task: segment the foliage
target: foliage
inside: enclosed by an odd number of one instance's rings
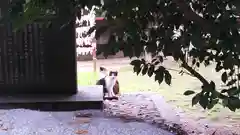
[[[24,27],[27,23],[28,24],[38,21],[37,22],[45,24],[48,27],[54,19],[60,17],[65,18],[66,22],[61,25],[64,26],[70,22],[75,20],[75,17],[69,18],[69,16],[65,16],[61,13],[64,13],[64,9],[70,10],[70,11],[74,17],[74,15],[80,17],[79,10],[80,12],[81,7],[87,6],[98,5],[100,4],[100,1],[96,0],[66,0],[58,1],[60,0],[15,0],[10,2],[10,8],[8,14],[4,15],[3,19],[0,20],[0,24],[5,24],[3,23],[11,22],[15,31],[20,29]]]
[[[171,56],[179,63],[181,67],[202,82],[202,90],[199,94],[192,91],[187,91],[183,94],[188,95],[196,94],[195,95],[192,100],[192,106],[198,103],[205,109],[211,109],[221,100],[223,105],[234,111],[240,107],[239,96],[240,91],[239,88],[239,67],[240,63],[239,56],[239,28],[238,13],[240,2],[236,0],[229,1],[211,0],[205,0],[201,1],[197,0],[160,0],[146,1],[142,0],[133,2],[125,0],[119,0],[114,2],[107,1],[103,8],[108,11],[108,19],[121,18],[127,27],[123,27],[122,31],[118,32],[116,37],[121,43],[123,51],[131,57],[134,56],[140,57],[141,53],[146,51],[152,55],[152,61],[146,61],[143,59],[138,59],[131,62],[134,67],[134,71],[138,74],[141,72],[144,76],[146,73],[150,76],[155,75],[155,79],[160,83],[162,83],[164,79],[167,84],[171,85],[171,76],[167,70],[163,67],[164,57]],[[216,72],[223,72],[222,77],[222,81],[226,86],[226,88],[218,92],[213,81],[207,80],[195,70],[201,66],[207,66],[216,62]]]
[[[219,102],[233,111],[240,108],[239,93],[239,80],[240,76],[239,69],[240,62],[239,55],[240,51],[239,24],[239,18],[240,0],[153,0],[149,1],[143,0],[134,1],[126,0],[102,0],[103,2],[101,6],[102,10],[106,12],[106,18],[110,21],[114,21],[118,27],[111,28],[112,33],[111,48],[116,48],[123,51],[125,55],[131,57],[135,56],[138,58],[130,63],[134,66],[134,72],[150,76],[155,76],[155,80],[161,84],[164,80],[169,85],[171,85],[171,75],[167,69],[163,67],[164,57],[171,56],[187,72],[201,81],[202,85],[202,90],[199,94],[192,91],[187,91],[183,94],[188,95],[195,94],[192,100],[192,105],[199,104],[205,109],[210,109]],[[56,7],[56,0],[30,0],[28,3],[35,3],[26,10],[15,8],[12,9],[11,16],[18,18],[22,14],[20,18],[27,21],[36,20],[43,12],[45,16],[50,5]],[[214,81],[206,79],[195,70],[201,66],[207,66],[216,63],[216,72],[223,72],[221,78],[226,87],[222,91],[217,91]],[[101,4],[96,0],[64,0],[69,2],[73,6],[67,7],[75,11],[80,11],[79,8],[86,5]],[[152,60],[148,61],[140,58],[142,53],[146,51],[152,55]],[[31,13],[31,19],[24,17]],[[34,10],[32,9],[37,5],[38,8]],[[19,22],[14,19],[13,22],[18,23]],[[117,49],[112,49],[115,53]],[[35,1],[39,2],[36,5]],[[22,4],[26,6],[28,4]]]
[[[1,23],[5,23],[9,21],[11,21],[12,24],[15,29],[13,30],[16,30],[25,26],[26,24],[31,23],[39,19],[44,18],[52,17],[54,14],[54,8],[52,8],[53,4],[52,1],[38,1],[26,0],[28,1],[22,0],[18,0],[16,1],[11,3],[11,8],[9,9],[9,13],[6,15],[4,17],[1,21]]]

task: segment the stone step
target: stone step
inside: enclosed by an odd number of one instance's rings
[[[50,94],[52,95],[42,94],[37,95],[29,94],[14,95],[4,96],[0,96],[0,108],[4,109],[9,108],[7,109],[14,108],[29,108],[29,109],[33,108],[34,110],[37,109],[49,110],[54,111],[54,110],[59,111],[69,110],[90,109],[100,109],[102,108],[103,98],[103,93],[102,86],[98,85],[95,85],[91,86],[78,86],[78,91],[77,93],[73,95],[69,95],[57,94],[56,95]]]

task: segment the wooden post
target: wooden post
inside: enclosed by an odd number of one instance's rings
[[[96,51],[96,47],[94,47],[93,50],[93,56],[92,54],[93,58],[93,69],[94,73],[96,73],[97,63]]]
[[[93,56],[93,67],[94,81],[98,80],[97,79],[97,71],[96,73],[97,67],[97,63],[96,50],[96,46],[94,46],[93,49],[93,54],[92,52]]]
[[[93,58],[93,71],[96,72],[96,67],[97,59],[95,58]]]

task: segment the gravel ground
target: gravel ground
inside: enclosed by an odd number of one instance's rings
[[[74,135],[78,134],[97,135],[140,135],[174,135],[174,134],[163,129],[157,126],[152,124],[157,122],[153,122],[154,119],[163,122],[160,116],[154,108],[154,106],[150,100],[140,94],[138,95],[126,95],[121,97],[121,103],[126,103],[122,107],[123,111],[117,110],[113,108],[108,108],[110,104],[119,102],[105,102],[106,106],[105,111],[88,110],[73,112],[42,112],[23,109],[4,110],[0,110],[0,135]],[[134,104],[135,101],[141,101],[143,102],[138,102]]]
[[[15,109],[13,110],[8,110],[2,111],[1,118],[1,126],[0,135],[74,135],[78,134],[97,135],[140,135],[138,134],[147,135],[174,135],[170,133],[159,128],[153,126],[149,124],[140,122],[130,122],[126,123],[120,119],[101,116],[102,112],[98,111],[90,110],[84,112],[87,113],[95,113],[95,115],[88,117],[75,117],[75,112],[43,112],[33,111],[21,109]]]
[[[42,112],[23,109],[4,110],[0,110],[0,135],[75,135],[79,134],[94,135],[140,135],[138,134],[147,135],[211,135],[215,130],[217,135],[233,135],[231,131],[209,125],[201,124],[189,119],[184,119],[184,115],[180,111],[173,108],[166,103],[163,98],[159,97],[152,93],[123,94],[118,100],[112,101],[105,101],[105,108],[103,111],[91,110],[87,110],[71,112]]]

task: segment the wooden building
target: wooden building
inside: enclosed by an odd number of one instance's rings
[[[107,45],[109,40],[111,33],[109,28],[107,31],[100,35],[99,39],[96,41],[97,47],[106,45],[106,43]],[[95,19],[97,30],[101,27],[110,25],[110,23],[102,17],[96,17],[96,21]],[[80,61],[88,60],[92,60],[92,56],[91,53],[87,53],[89,54],[82,55],[78,54],[77,56],[77,60]],[[110,55],[106,58],[122,58],[124,57],[123,52],[119,52],[114,55]],[[97,59],[105,59],[105,57],[101,54],[99,55],[97,55]]]

